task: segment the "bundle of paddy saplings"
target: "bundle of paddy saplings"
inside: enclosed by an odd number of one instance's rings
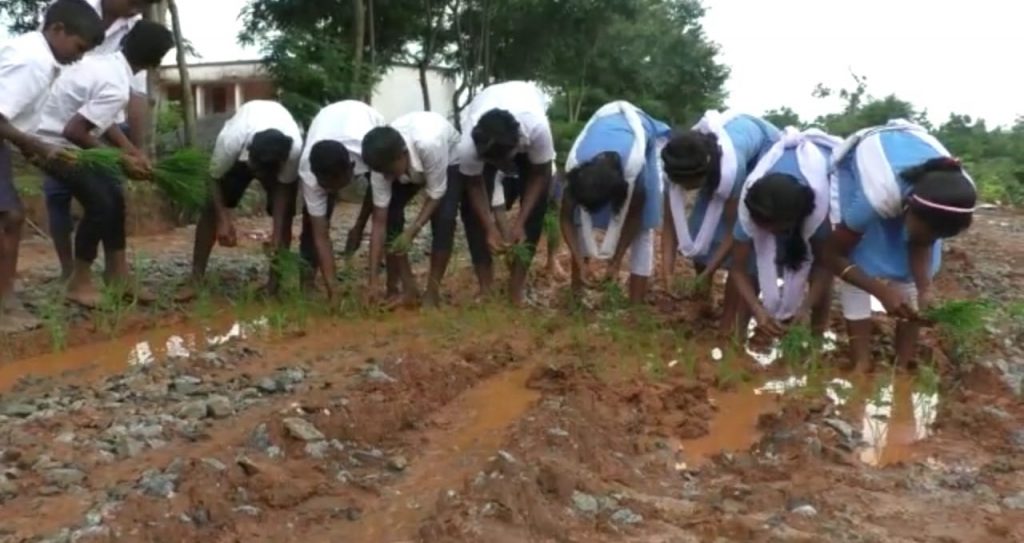
[[[199,212],[207,202],[207,175],[209,164],[209,154],[194,148],[183,148],[158,161],[152,170],[152,180],[159,190],[163,192],[171,202],[187,212]],[[78,150],[74,155],[75,166],[101,171],[122,177],[122,151],[116,148],[102,147],[98,148]]]

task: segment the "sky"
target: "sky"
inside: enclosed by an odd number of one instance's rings
[[[892,93],[928,110],[930,119],[940,123],[953,111],[987,119],[990,124],[1011,125],[1019,113],[1024,115],[1024,74],[1014,65],[1024,48],[1024,33],[1018,29],[1024,14],[1024,2],[1006,0],[702,0],[709,11],[703,22],[708,38],[720,45],[720,61],[731,67],[728,106],[753,113],[788,105],[806,119],[837,108],[837,101],[814,99],[811,94],[818,82],[834,88],[853,87],[851,72],[867,77],[870,94],[880,97]],[[237,46],[238,15],[247,0],[178,0],[186,34],[207,62],[258,58],[258,51]]]

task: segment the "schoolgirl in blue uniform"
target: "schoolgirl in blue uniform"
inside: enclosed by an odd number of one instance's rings
[[[577,291],[584,286],[584,258],[591,257],[609,261],[606,278],[616,281],[626,250],[631,252],[629,291],[631,302],[642,302],[646,295],[654,264],[653,230],[661,225],[661,173],[658,150],[671,133],[668,125],[651,117],[635,106],[625,101],[617,101],[606,105],[597,111],[577,139],[568,157],[566,167],[567,184],[561,207],[561,230],[572,255],[572,286]],[[600,246],[594,236],[594,229],[606,230]]]
[[[827,325],[830,302],[831,274],[823,262],[824,243],[831,229],[828,219],[830,197],[829,162],[832,152],[842,141],[817,129],[802,131],[789,126],[781,138],[765,155],[745,181],[733,236],[735,240],[731,255],[735,277],[734,284],[743,303],[738,320],[721,323],[724,329],[731,332],[745,332],[745,325],[752,313],[761,329],[772,335],[783,334],[783,321],[804,322],[810,317],[814,331],[821,335]],[[752,255],[757,277],[749,271]]]
[[[769,122],[757,117],[732,111],[725,112],[709,111],[693,129],[674,136],[661,153],[667,180],[664,207],[669,227],[664,229],[662,241],[663,277],[667,284],[673,271],[677,251],[692,260],[698,275],[698,284],[709,285],[716,271],[725,265],[733,243],[733,233],[741,188],[748,174],[780,136],[779,130]],[[739,305],[733,286],[726,287],[725,314],[735,313]],[[686,192],[695,190],[699,193],[692,209],[688,214],[685,207]]]
[[[832,219],[834,230],[827,243],[826,254],[830,267],[844,282],[841,289],[844,316],[848,324],[852,355],[851,364],[870,364],[871,309],[870,296],[877,297],[888,313],[900,319],[896,332],[897,363],[908,364],[914,359],[919,329],[918,314],[930,304],[932,278],[940,267],[942,239],[958,235],[971,225],[977,198],[976,187],[958,161],[950,156],[944,146],[923,128],[903,120],[894,120],[883,126],[863,130],[847,140],[834,156]]]

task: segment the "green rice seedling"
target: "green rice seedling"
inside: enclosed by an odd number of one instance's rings
[[[815,339],[810,329],[805,326],[791,326],[779,341],[779,347],[782,359],[788,364],[797,365],[804,365],[812,355],[814,351]]]
[[[526,242],[515,244],[509,247],[507,254],[509,265],[517,264],[523,266],[529,266],[533,258],[533,248]]]
[[[98,316],[98,322],[101,330],[111,338],[117,337],[124,319],[135,305],[134,297],[130,296],[130,289],[124,281],[112,281],[104,284],[101,290],[100,302],[96,309]]]
[[[951,350],[950,354],[953,359],[959,362],[969,362],[975,355],[986,334],[986,317],[992,309],[992,304],[984,300],[952,300],[931,308],[924,313],[924,317],[938,328],[940,335],[949,342]]]
[[[391,254],[406,255],[412,247],[412,242],[403,236],[397,236],[388,242],[387,247],[387,252]]]
[[[914,387],[916,391],[928,395],[933,395],[938,393],[941,382],[941,378],[933,361],[928,364],[920,364],[917,368],[914,380]]]
[[[122,152],[118,149],[110,147],[96,147],[98,148],[76,150],[73,154],[75,167],[83,169],[101,172],[119,177],[122,177]]]
[[[63,285],[58,285],[47,292],[40,309],[41,316],[44,326],[49,333],[53,352],[61,352],[65,350],[67,345],[70,316],[65,300],[65,293]]]
[[[556,249],[562,236],[560,228],[559,211],[557,208],[549,208],[545,214],[543,224],[543,231],[547,244],[549,250]]]
[[[616,281],[604,281],[601,286],[603,305],[611,312],[616,313],[626,308],[629,304],[629,300],[621,285]]]
[[[184,148],[165,158],[158,161],[153,170],[153,182],[164,194],[168,199],[183,210],[190,213],[197,213],[203,209],[208,201],[208,189],[207,182],[210,159],[208,153],[192,148]]]

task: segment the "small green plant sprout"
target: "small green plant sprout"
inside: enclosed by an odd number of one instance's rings
[[[65,301],[64,289],[59,286],[49,290],[43,300],[41,307],[41,317],[45,327],[50,336],[53,352],[63,352],[67,346],[70,316]]]
[[[112,338],[118,334],[124,319],[135,305],[135,298],[131,294],[129,285],[122,281],[113,281],[105,284],[101,290],[100,304],[96,307],[98,315],[98,323],[102,331]]]
[[[196,213],[202,210],[208,201],[208,190],[207,181],[210,159],[208,154],[200,150],[192,148],[184,148],[157,162],[153,170],[153,181],[156,186],[173,203],[185,211],[191,213]]]
[[[110,147],[96,147],[98,148],[76,150],[73,154],[73,165],[78,168],[100,172],[120,177],[122,172],[121,168],[122,152],[118,149]]]
[[[984,339],[986,335],[986,316],[992,311],[992,304],[985,300],[953,300],[934,306],[924,313],[924,318],[935,325],[942,337],[950,343],[951,358],[959,362],[968,362],[972,360]]]
[[[938,394],[941,382],[941,378],[934,361],[927,364],[922,364],[918,365],[914,380],[914,388],[916,392],[928,395]]]
[[[557,246],[561,238],[561,234],[559,216],[559,209],[551,208],[545,213],[543,224],[543,231],[546,240],[547,246],[549,250]]]
[[[604,304],[609,311],[616,312],[626,308],[628,306],[629,300],[621,285],[615,281],[603,281],[601,287]]]
[[[406,255],[412,247],[412,241],[404,236],[397,236],[388,242],[387,247],[387,252],[391,254]]]
[[[510,246],[507,253],[507,257],[510,265],[517,264],[523,266],[528,266],[533,258],[533,248],[528,243],[524,242]]]
[[[815,339],[813,334],[809,328],[805,326],[791,326],[779,341],[779,348],[782,358],[787,364],[796,365],[802,365],[808,362],[815,350]]]

